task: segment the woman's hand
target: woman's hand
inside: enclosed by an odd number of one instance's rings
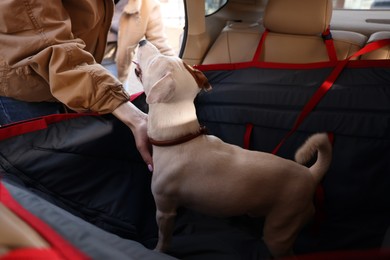
[[[147,126],[148,116],[140,110],[130,102],[126,102],[115,109],[112,113],[115,116],[124,123],[130,128],[134,136],[137,148],[148,167],[149,171],[152,172],[153,170],[153,166],[151,152],[152,148],[147,135]]]

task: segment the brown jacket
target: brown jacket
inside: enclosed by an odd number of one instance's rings
[[[160,2],[156,0],[129,0],[124,7],[123,11],[120,15],[118,27],[118,47],[116,57],[117,70],[119,79],[123,82],[127,79],[129,65],[130,65],[133,58],[133,55],[139,41],[144,37],[155,45],[160,51],[162,53],[166,55],[173,55],[175,54],[173,50],[169,45],[164,30],[160,7]]]
[[[118,80],[99,64],[103,57],[106,44],[107,33],[111,24],[114,6],[112,0],[9,0],[0,2],[0,95],[26,101],[59,101],[75,111],[92,111],[102,113],[110,113],[121,104],[127,101],[129,97]]]

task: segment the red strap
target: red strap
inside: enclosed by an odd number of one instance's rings
[[[53,114],[49,115],[21,121],[1,126],[0,127],[0,141],[19,135],[22,135],[26,133],[45,129],[51,124],[66,120],[84,116],[97,116],[100,114],[94,113],[66,113],[64,114]],[[145,92],[142,91],[131,95],[130,99],[131,103]]]
[[[328,132],[328,138],[331,144],[333,145],[334,143],[334,133],[332,132]]]
[[[324,208],[325,202],[324,204],[325,198],[325,193],[324,188],[322,184],[319,184],[316,189],[314,199],[315,212],[313,225],[311,230],[315,235],[319,233],[321,225],[321,223],[323,223],[326,218],[325,210]]]
[[[130,102],[132,102],[144,93],[144,91],[139,92],[135,93],[130,96]]]
[[[61,259],[78,260],[85,259],[89,259],[89,257],[81,252],[67,241],[60,236],[60,235],[44,222],[21,206],[11,195],[0,180],[0,202],[2,203],[14,213],[18,216],[40,234],[46,241],[50,243],[51,247]]]
[[[1,260],[35,260],[64,260],[64,258],[60,257],[55,251],[49,248],[24,248],[20,249],[13,249],[0,257]]]
[[[69,113],[67,114],[54,114],[36,118],[6,125],[0,127],[0,141],[19,135],[21,135],[30,132],[41,130],[47,128],[51,124],[70,119],[85,116],[96,116],[99,114],[93,113]]]
[[[360,50],[346,59],[337,62],[336,66],[328,77],[317,90],[303,108],[301,112],[298,116],[291,130],[284,136],[280,142],[272,152],[274,154],[276,154],[285,141],[289,137],[294,133],[304,120],[320,101],[333,85],[337,78],[348,63],[351,58],[357,57],[390,44],[390,38],[381,40],[369,43],[364,47]]]
[[[322,223],[323,223],[326,218],[325,205],[325,192],[324,187],[321,182],[317,187],[314,198],[314,202],[315,210],[314,220],[312,228],[312,233],[313,231],[314,235],[318,234],[320,232],[321,224]],[[332,145],[333,145],[334,141],[334,135],[332,132],[328,132],[328,137]]]
[[[336,51],[334,45],[333,39],[329,27],[322,35],[323,38],[327,49],[328,56],[330,61],[338,61]]]
[[[338,61],[337,56],[332,36],[329,27],[322,35],[323,38],[327,49],[328,56],[330,61]],[[259,44],[254,55],[253,61],[255,62],[260,60],[261,53],[263,52],[265,40],[269,32],[267,28],[263,33],[260,40]]]
[[[24,134],[30,132],[41,130],[47,128],[47,124],[45,120],[41,118],[37,120],[27,121],[17,126],[16,125],[5,127],[7,128],[0,128],[0,141],[15,136]]]
[[[246,130],[244,135],[244,139],[243,148],[249,150],[250,146],[250,140],[253,128],[253,124],[249,123],[247,124],[246,125]]]
[[[264,47],[265,39],[268,34],[268,29],[266,29],[263,33],[262,35],[259,43],[253,58],[253,62],[256,62],[260,60],[261,53],[262,53],[264,48],[262,47]]]

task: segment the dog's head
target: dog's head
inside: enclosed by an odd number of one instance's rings
[[[142,83],[146,96],[146,101],[148,104],[161,103],[165,103],[190,99],[193,100],[202,89],[207,90],[212,89],[205,75],[200,71],[184,63],[179,57],[162,55],[154,45],[147,41],[144,40],[139,43],[139,48],[137,52],[137,59],[135,73],[136,75]]]

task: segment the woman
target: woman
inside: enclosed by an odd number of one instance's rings
[[[119,19],[114,18],[113,27],[118,27],[118,45],[116,55],[117,70],[119,79],[124,83],[127,78],[129,68],[135,51],[139,41],[144,37],[159,49],[162,54],[167,55],[175,55],[174,50],[169,45],[164,30],[160,6],[160,2],[157,0],[120,0],[115,15],[115,16],[119,16]],[[122,6],[123,9],[118,9]]]
[[[61,112],[68,109],[78,112],[96,112],[102,114],[111,113],[128,126],[134,134],[138,150],[151,171],[152,161],[149,144],[146,132],[147,116],[129,101],[129,96],[120,82],[103,67],[99,63],[103,59],[107,36],[114,10],[114,2],[110,0],[27,0],[22,2],[18,0],[0,1],[0,125],[38,116]]]

